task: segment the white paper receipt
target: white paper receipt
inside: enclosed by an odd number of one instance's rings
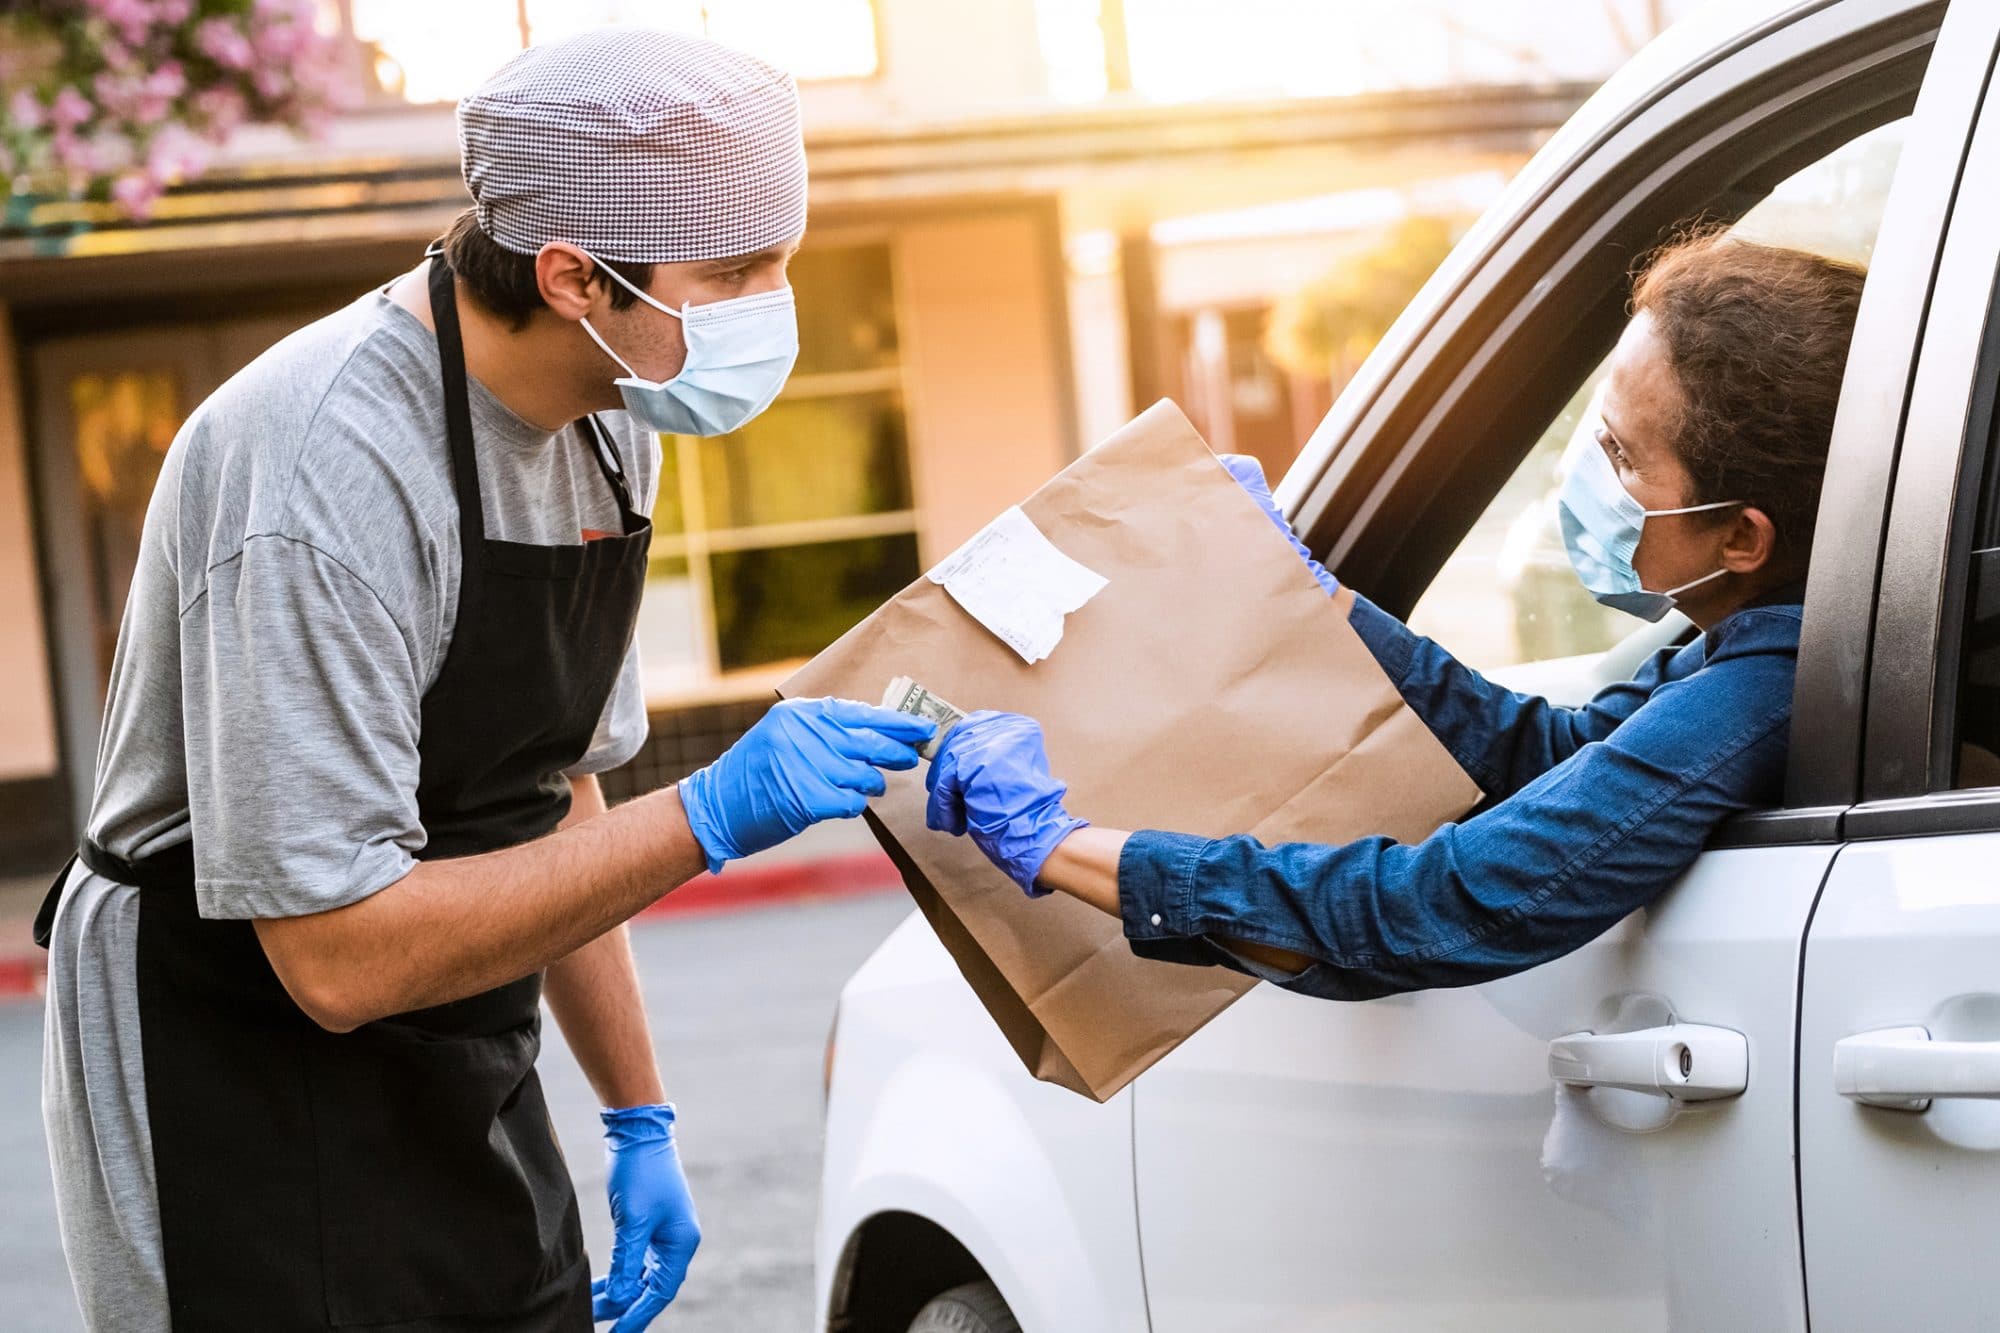
[[[1107,580],[1057,549],[1019,507],[1011,507],[927,573],[930,580],[942,586],[971,615],[1032,665],[1048,656],[1062,639],[1065,615],[1082,607],[1106,585]]]

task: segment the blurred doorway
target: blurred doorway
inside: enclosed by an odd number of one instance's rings
[[[140,328],[112,333],[55,337],[38,342],[27,355],[34,414],[37,530],[40,534],[62,751],[73,829],[79,832],[91,800],[100,722],[121,621],[155,484],[168,448],[188,414],[227,378],[278,339],[324,312],[316,307],[294,313]]]

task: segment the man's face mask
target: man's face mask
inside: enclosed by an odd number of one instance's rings
[[[655,432],[715,437],[735,431],[764,411],[780,392],[796,360],[799,348],[793,292],[789,287],[676,310],[639,289],[607,265],[596,260],[599,269],[651,307],[681,321],[687,357],[678,375],[665,383],[641,379],[586,320],[581,321],[585,331],[627,374],[616,381],[627,411]]]

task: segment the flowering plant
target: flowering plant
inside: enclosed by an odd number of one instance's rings
[[[143,220],[168,186],[205,170],[212,152],[243,124],[270,124],[316,135],[345,97],[341,45],[318,26],[318,0],[26,0],[0,21],[0,97],[4,97],[4,132],[0,132],[0,172],[13,196],[58,193],[111,201],[127,216]]]

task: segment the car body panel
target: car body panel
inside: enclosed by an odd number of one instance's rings
[[[913,913],[892,934],[843,990],[828,1110],[817,1262],[820,1328],[826,1326],[833,1279],[849,1239],[874,1215],[895,1211],[915,1213],[941,1226],[973,1255],[1027,1329],[1083,1329],[1143,1333],[1147,1326],[1134,1215],[1129,1091],[1101,1105],[1029,1077],[922,917]]]
[[[1220,1333],[1278,1328],[1364,1333],[1380,1330],[1731,1330],[1778,1333],[1805,1327],[1791,1164],[1797,947],[1832,847],[1746,848],[1708,854],[1671,894],[1570,956],[1488,985],[1344,1005],[1304,999],[1262,986],[1146,1074],[1135,1087],[1140,1219],[1154,1333]],[[1751,1075],[1742,1097],[1678,1108],[1652,1093],[1557,1093],[1549,1072],[1549,1042],[1568,1033],[1630,1031],[1676,1021],[1729,1027],[1748,1037]],[[1238,1219],[1246,1225],[1191,1225],[1208,1218]]]

